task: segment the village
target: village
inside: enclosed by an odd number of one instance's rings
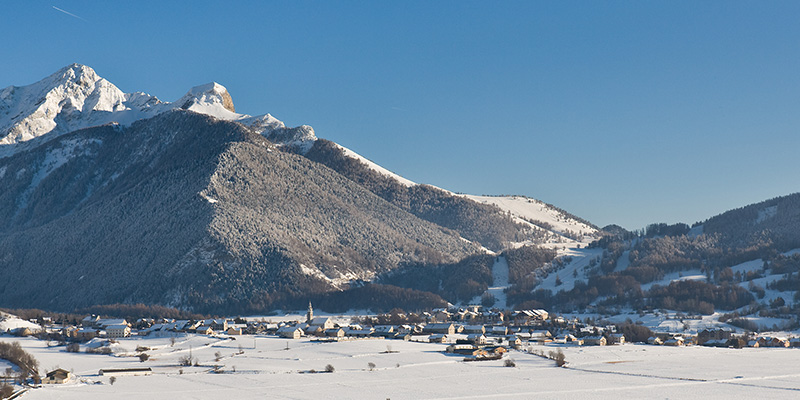
[[[358,340],[398,340],[422,343],[437,343],[447,345],[442,352],[463,357],[464,361],[498,360],[511,351],[518,351],[545,356],[542,347],[623,345],[632,342],[651,345],[676,346],[700,346],[734,348],[753,347],[800,347],[800,337],[759,336],[747,333],[737,333],[730,329],[705,329],[693,334],[686,333],[654,332],[640,328],[626,334],[622,325],[597,325],[553,315],[542,309],[508,311],[486,310],[478,305],[460,308],[436,309],[417,314],[399,312],[361,317],[349,317],[350,321],[330,316],[316,316],[310,302],[305,317],[274,322],[268,318],[219,318],[194,320],[142,319],[132,322],[122,319],[109,319],[94,315],[86,316],[79,326],[64,326],[46,317],[39,320],[30,321],[31,325],[8,330],[5,334],[20,337],[31,336],[46,341],[48,346],[65,346],[66,352],[113,355],[111,345],[121,339],[135,337],[171,338],[173,345],[176,337],[194,335],[233,340],[247,335],[268,336],[290,340],[306,339],[315,342],[336,342]],[[31,377],[31,384],[55,384],[69,382],[72,377],[68,371],[59,369],[45,372],[40,382]],[[144,367],[102,371],[99,374],[149,374],[151,369]],[[135,355],[143,362],[148,358],[145,347],[138,347]]]
[[[17,343],[39,361],[38,374],[26,374],[10,360],[0,360],[8,366],[0,381],[13,387],[15,396],[48,398],[48,388],[65,387],[77,398],[97,396],[109,390],[122,390],[127,384],[133,394],[143,378],[163,389],[175,384],[175,379],[189,379],[195,385],[228,385],[236,390],[252,378],[307,383],[309,379],[360,380],[378,375],[401,382],[418,369],[422,375],[447,375],[456,371],[476,377],[489,373],[513,380],[530,373],[562,375],[549,369],[577,372],[598,369],[594,356],[609,360],[600,371],[605,373],[636,374],[636,363],[662,363],[666,360],[692,359],[709,351],[720,357],[746,358],[767,364],[774,354],[778,358],[795,357],[792,347],[800,347],[800,338],[742,333],[731,329],[712,328],[689,332],[654,332],[640,324],[627,322],[614,324],[554,315],[543,309],[504,311],[477,306],[455,307],[408,314],[399,310],[377,315],[317,315],[310,303],[305,314],[184,320],[144,318],[133,320],[87,315],[77,324],[65,324],[52,316],[25,320],[0,313],[1,341],[5,345]],[[426,386],[426,393],[437,393],[439,386]],[[353,392],[343,391],[342,396],[353,396]],[[168,396],[168,390],[154,397]],[[683,372],[691,377],[695,370]],[[726,368],[736,368],[737,361]],[[456,393],[460,388],[450,386]]]

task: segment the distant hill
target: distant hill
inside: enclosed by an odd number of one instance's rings
[[[607,235],[588,248],[554,260],[549,269],[537,271],[537,280],[511,286],[510,297],[518,304],[538,305],[564,311],[595,310],[608,314],[632,309],[637,311],[672,310],[688,313],[711,314],[717,311],[725,312],[721,319],[733,321],[745,329],[796,329],[800,312],[800,229],[800,194],[791,194],[735,209],[710,218],[691,227],[685,224],[652,224],[638,233],[625,231],[615,226],[605,227]],[[766,325],[757,321],[770,321]]]

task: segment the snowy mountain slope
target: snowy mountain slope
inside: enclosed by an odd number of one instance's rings
[[[73,64],[34,84],[0,90],[0,206],[0,269],[25,262],[30,282],[36,281],[35,268],[70,268],[84,271],[73,277],[74,291],[56,300],[43,292],[31,299],[14,287],[0,285],[0,292],[10,302],[48,304],[58,300],[75,306],[83,301],[79,289],[97,278],[107,264],[129,271],[164,269],[173,279],[148,282],[149,287],[134,292],[126,288],[130,273],[102,285],[103,302],[132,300],[204,307],[242,300],[253,293],[250,282],[273,294],[301,284],[317,293],[344,288],[351,282],[370,281],[379,274],[403,265],[454,263],[475,253],[504,250],[530,244],[556,248],[563,256],[599,237],[596,227],[540,201],[523,197],[466,196],[411,181],[336,143],[317,138],[311,126],[288,127],[269,114],[253,116],[237,113],[231,95],[221,84],[211,83],[194,87],[172,104],[144,93],[125,93],[86,66]],[[504,305],[503,289],[509,288],[509,264],[497,262],[491,292]],[[175,289],[176,276],[191,282],[199,270],[210,279]],[[236,291],[216,299],[211,293],[225,293],[233,287]],[[246,286],[231,270],[249,278]],[[195,126],[195,132],[188,132],[186,123]],[[295,301],[280,297],[268,301]],[[180,230],[179,238],[166,239]]]
[[[539,229],[553,233],[543,244],[548,247],[560,247],[573,248],[590,243],[600,237],[600,233],[597,228],[578,220],[555,208],[541,201],[523,196],[490,196],[462,195],[462,196],[482,204],[488,204],[496,206],[503,211],[511,213],[516,222],[528,225],[535,229]],[[518,243],[521,245],[526,243]]]
[[[355,152],[343,146],[336,144],[336,146],[342,150],[347,157],[353,158],[359,161],[364,164],[370,169],[395,180],[401,184],[408,187],[416,185],[416,183],[390,171],[377,164]]]
[[[586,281],[588,277],[587,273],[590,267],[591,260],[601,257],[603,249],[593,248],[591,249],[570,249],[560,252],[559,255],[565,255],[571,258],[571,262],[567,263],[563,268],[540,277],[536,289],[546,289],[555,292],[562,290],[568,291],[574,288],[576,281]]]
[[[7,306],[67,309],[95,304],[139,302],[210,309],[252,307],[256,298],[266,306],[287,306],[296,295],[298,303],[337,290],[352,280],[364,280],[406,264],[432,265],[456,261],[482,251],[454,233],[399,208],[326,167],[291,152],[273,151],[269,141],[238,124],[183,110],[174,110],[131,125],[94,127],[59,136],[34,149],[0,159],[2,173],[0,197],[0,275],[14,279],[0,279],[0,303]],[[69,271],[63,276],[53,271]]]
[[[33,84],[20,87],[11,86],[0,91],[0,157],[6,157],[17,152],[33,148],[54,137],[84,128],[112,123],[127,126],[136,121],[149,118],[173,109],[182,109],[212,116],[221,120],[238,122],[280,146],[284,146],[299,154],[307,154],[317,140],[314,129],[306,124],[291,129],[269,114],[254,116],[236,113],[232,98],[225,87],[214,82],[194,87],[179,99],[171,103],[141,92],[124,93],[113,84],[100,76],[89,66],[72,64]],[[596,235],[596,229],[573,219],[539,201],[522,197],[465,196],[471,200],[497,206],[504,211],[511,211],[516,222],[534,230],[541,230],[545,239],[534,242],[552,247],[573,247],[590,242]],[[414,187],[416,183],[390,171],[345,147],[335,144],[346,156],[363,164],[369,169],[393,180],[406,187]],[[513,245],[529,244],[533,241],[520,241]],[[71,156],[65,152],[62,158]]]

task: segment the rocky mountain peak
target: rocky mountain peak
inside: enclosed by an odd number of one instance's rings
[[[70,82],[84,86],[88,86],[93,83],[101,79],[91,67],[77,63],[73,63],[61,69],[52,75],[51,77],[66,83],[66,82]]]
[[[90,67],[76,63],[67,66],[36,83],[22,87],[12,86],[0,90],[0,158],[14,154],[23,147],[17,145],[45,135],[53,137],[84,128],[112,123],[126,126],[138,120],[147,119],[168,111],[179,108],[211,116],[221,120],[234,121],[241,123],[257,133],[267,136],[275,129],[287,129],[282,122],[268,114],[253,117],[249,115],[236,113],[231,95],[224,86],[214,82],[194,87],[174,103],[163,102],[154,96],[141,92],[124,93],[110,82],[100,76]],[[305,126],[291,129],[291,145],[302,143],[304,148],[308,148],[316,139],[311,128]]]
[[[189,90],[186,95],[177,102],[182,109],[192,109],[193,105],[200,104],[206,105],[213,104],[221,105],[225,110],[235,113],[235,109],[232,98],[225,87],[215,82],[211,82],[203,85],[196,86]]]

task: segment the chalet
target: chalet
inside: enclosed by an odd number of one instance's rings
[[[138,331],[138,335],[143,336],[151,334],[157,332],[162,332],[163,327],[164,328],[165,324],[161,323],[157,323],[145,329],[141,329]]]
[[[532,337],[531,333],[528,331],[520,331],[513,334],[523,341],[530,341],[530,340]]]
[[[749,340],[747,343],[747,347],[757,348],[761,347],[759,340]]]
[[[620,333],[609,334],[607,344],[612,345],[621,345],[625,343],[625,338],[624,334]]]
[[[82,328],[76,332],[76,338],[82,341],[87,341],[93,339],[98,336],[99,330],[98,330],[94,328]]]
[[[466,340],[472,344],[477,345],[485,345],[487,341],[485,336],[484,335],[479,333],[474,333],[476,334],[471,334],[467,335],[467,339]]]
[[[333,337],[340,338],[345,336],[345,332],[343,329],[339,328],[333,328],[329,329],[325,329],[324,334],[326,337]]]
[[[590,346],[603,346],[607,345],[607,341],[606,337],[599,335],[597,336],[588,336],[583,338],[584,342],[585,345]]]
[[[704,345],[708,341],[718,341],[723,340],[726,342],[730,339],[732,335],[732,331],[723,329],[705,329],[697,333],[696,343],[699,345]]]
[[[166,331],[179,332],[185,331],[185,330],[190,327],[194,329],[199,325],[194,324],[190,324],[190,321],[186,320],[176,320],[176,321],[164,324],[162,330]]]
[[[278,324],[274,323],[262,323],[260,324],[259,325],[259,329],[263,329],[264,334],[265,333],[276,333],[280,326]]]
[[[301,329],[294,326],[287,325],[278,329],[276,333],[279,337],[295,339],[300,339],[304,333]]]
[[[788,347],[790,346],[790,342],[786,338],[778,337],[765,337],[763,346],[768,347]]]
[[[683,333],[663,332],[656,332],[655,335],[656,337],[660,338],[662,342],[664,342],[670,339],[672,339],[676,337],[683,337]]]
[[[406,324],[402,325],[399,325],[396,330],[397,332],[410,333],[416,333],[421,332],[422,328],[416,325],[411,325]]]
[[[374,333],[381,336],[388,337],[394,336],[395,332],[395,327],[392,325],[379,325],[374,327]]]
[[[156,322],[155,320],[151,318],[139,318],[133,326],[138,330],[145,329],[150,327],[157,323]]]
[[[482,325],[464,325],[462,333],[467,334],[484,334],[486,331],[485,327]]]
[[[489,312],[487,313],[483,313],[483,319],[484,323],[492,324],[496,323],[500,323],[500,324],[505,322],[505,315],[501,312]]]
[[[31,329],[27,327],[21,327],[13,329],[9,332],[15,336],[21,337],[25,337],[33,335],[33,333]]]
[[[653,345],[661,345],[663,344],[663,340],[660,337],[656,336],[652,336],[647,339],[647,343]]]
[[[348,326],[342,329],[345,331],[345,335],[349,337],[365,337],[372,336],[374,332],[374,328],[370,327],[363,327],[360,325],[354,324]]]
[[[231,326],[225,331],[226,334],[231,335],[242,335],[243,331],[241,327],[237,327]]]
[[[584,326],[579,329],[581,336],[596,336],[602,333],[604,329],[605,328],[593,326]]]
[[[92,315],[85,317],[81,322],[82,326],[87,327],[92,327],[97,325],[98,321],[100,321],[100,317],[96,315]]]
[[[492,326],[488,333],[492,335],[503,336],[505,336],[508,332],[507,327],[505,326]]]
[[[502,346],[489,346],[484,348],[485,351],[492,354],[499,355],[507,352],[508,350],[506,347]]]
[[[794,337],[789,340],[790,344],[790,347],[796,348],[800,347],[800,338],[798,337]]]
[[[532,339],[539,338],[552,338],[552,333],[548,330],[531,330],[530,333]]]
[[[211,328],[215,331],[220,332],[226,331],[228,328],[228,321],[223,318],[218,319],[209,319],[202,321],[202,326],[207,326]]]
[[[684,338],[680,336],[676,336],[674,337],[666,340],[662,343],[666,346],[684,346],[685,342]]]
[[[46,378],[42,379],[42,383],[47,384],[62,384],[68,382],[72,378],[72,374],[68,371],[60,368],[46,373]]]
[[[447,336],[448,335],[439,333],[440,334],[432,334],[428,337],[428,341],[431,343],[445,343],[447,340]]]
[[[324,329],[319,325],[308,325],[303,328],[302,328],[304,335],[309,336],[323,336],[324,334]],[[304,325],[306,324],[302,324],[300,325]]]
[[[460,321],[471,321],[478,320],[481,316],[481,314],[479,313],[467,310],[459,310],[456,314],[456,318]]]
[[[423,333],[432,334],[448,334],[450,335],[455,334],[455,328],[454,324],[450,323],[433,323],[431,324],[427,324],[423,329]]]
[[[244,333],[251,335],[262,333],[265,331],[263,325],[259,323],[252,322],[247,324],[246,328],[244,329]]]
[[[447,321],[450,319],[451,315],[447,310],[441,309],[437,309],[439,310],[434,310],[434,311],[431,316],[432,321],[436,321],[441,322]]]
[[[584,343],[583,339],[575,337],[574,335],[570,334],[566,334],[563,336],[557,337],[554,341],[554,342],[566,344],[571,345],[583,345]]]
[[[131,328],[127,325],[121,324],[119,325],[110,325],[106,327],[106,337],[111,338],[123,338],[131,336]]]
[[[522,340],[516,335],[510,335],[506,337],[507,344],[510,346],[517,348],[522,345]]]
[[[747,343],[744,337],[730,337],[732,338],[727,341],[727,345],[726,347],[738,348],[742,348],[747,346]]]
[[[520,310],[512,312],[512,317],[515,323],[522,325],[526,325],[530,324],[534,322],[539,322],[547,320],[549,318],[549,314],[546,310],[540,309],[535,309],[533,310]]]
[[[213,335],[214,333],[214,329],[210,326],[204,326],[197,327],[196,332],[197,334],[208,335]]]
[[[75,328],[77,327],[70,326],[61,329],[61,333],[64,337],[69,338],[77,338],[77,333],[79,329]]]

